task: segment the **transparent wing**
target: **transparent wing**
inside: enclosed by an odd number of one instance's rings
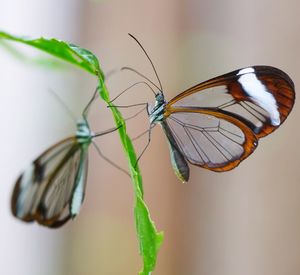
[[[35,220],[41,224],[51,227],[56,227],[60,226],[74,216],[70,209],[70,204],[78,182],[78,176],[82,177],[80,180],[85,182],[86,172],[82,174],[78,175],[79,171],[86,170],[87,162],[87,153],[83,156],[83,152],[80,145],[77,141],[75,137],[71,137],[56,144],[45,152],[31,164],[19,178],[16,183],[13,193],[12,200],[12,211],[15,216],[27,222]]]
[[[282,71],[276,68],[268,66],[254,66],[234,71],[199,84],[189,89],[175,97],[167,104],[166,109],[181,108],[200,108],[224,111],[238,119],[242,120],[256,135],[259,138],[269,134],[282,124],[290,112],[293,106],[295,98],[294,85],[289,76]]]
[[[257,145],[257,139],[253,132],[240,121],[233,117],[219,112],[207,111],[199,109],[177,109],[166,118],[166,122],[176,142],[173,146],[177,146],[179,150],[183,153],[186,159],[192,164],[216,171],[226,171],[234,168],[244,159],[250,155],[255,149]]]

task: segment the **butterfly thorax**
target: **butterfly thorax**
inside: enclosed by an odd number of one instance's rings
[[[156,97],[156,101],[154,106],[149,106],[148,109],[148,113],[150,121],[150,124],[154,123],[158,123],[164,120],[164,115],[166,103],[164,96],[162,93],[157,93]]]
[[[76,137],[78,142],[81,144],[90,144],[92,140],[93,134],[90,129],[87,121],[83,119],[79,120],[78,119],[77,126]]]

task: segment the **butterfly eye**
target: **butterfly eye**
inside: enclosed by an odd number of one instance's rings
[[[156,97],[156,101],[160,104],[161,104],[165,102],[164,96],[160,91],[158,94],[157,92],[155,99]]]

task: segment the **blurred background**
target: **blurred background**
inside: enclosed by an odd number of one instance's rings
[[[138,46],[127,34],[129,32],[137,36],[154,62],[168,100],[188,87],[213,77],[249,65],[265,64],[281,68],[291,76],[297,89],[300,79],[300,36],[299,1],[292,0],[282,1],[261,0],[245,1],[178,0],[152,1],[130,0],[91,0],[37,1],[0,0],[0,29],[18,35],[54,37],[69,41],[91,50],[98,56],[105,72],[124,66],[131,66],[155,80],[150,64]],[[133,191],[129,177],[104,162],[91,147],[86,197],[80,215],[61,229],[51,230],[35,224],[25,224],[12,217],[10,210],[10,199],[15,180],[28,164],[49,146],[67,136],[74,134],[75,125],[65,109],[49,91],[55,91],[78,118],[94,90],[97,81],[89,74],[65,65],[57,70],[25,58],[42,54],[28,48],[17,46],[25,55],[19,58],[0,45],[0,103],[1,131],[0,162],[2,169],[0,176],[0,274],[25,275],[138,274],[142,264],[138,251],[133,215]],[[146,201],[158,229],[164,231],[165,239],[160,251],[154,274],[191,275],[291,275],[300,273],[300,224],[299,139],[300,131],[298,127],[299,110],[297,102],[288,120],[275,133],[261,140],[257,150],[235,170],[225,173],[216,173],[192,166],[189,184],[181,184],[172,172],[168,149],[163,132],[157,127],[153,130],[151,144],[140,161],[143,177]],[[96,140],[104,153],[124,168],[126,164],[117,133]],[[99,99],[93,106],[89,119],[94,131],[101,131],[113,126],[110,112]],[[132,74],[124,72],[112,75],[108,80],[111,96],[116,95],[138,79]],[[142,86],[132,90],[116,101],[121,105],[154,101],[153,95]],[[133,137],[146,129],[149,122],[144,114],[128,122],[129,131]],[[146,141],[142,139],[137,142],[137,151],[141,151]],[[139,109],[124,110],[125,117],[131,114]]]

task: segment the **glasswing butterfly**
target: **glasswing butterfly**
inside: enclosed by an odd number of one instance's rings
[[[85,108],[82,114],[82,118],[77,123],[77,128],[76,135],[67,138],[55,144],[44,152],[21,174],[16,183],[13,192],[11,204],[12,212],[16,217],[26,222],[31,222],[36,221],[40,224],[49,227],[55,228],[63,225],[70,219],[75,217],[79,212],[84,199],[86,186],[88,163],[88,149],[90,144],[93,143],[100,155],[119,169],[123,170],[102,155],[97,145],[93,142],[93,138],[110,133],[118,129],[120,127],[109,129],[99,133],[93,133],[90,129],[87,119],[87,114],[91,104],[97,96],[98,88]]]
[[[188,163],[217,172],[227,171],[236,167],[256,149],[259,139],[271,133],[284,122],[294,105],[295,97],[294,84],[290,77],[279,69],[269,66],[252,66],[237,70],[214,78],[196,85],[186,90],[167,102],[165,99],[161,83],[155,68],[149,56],[139,41],[133,36],[129,34],[139,45],[147,57],[151,64],[159,83],[159,86],[143,75],[132,68],[126,67],[121,69],[133,71],[144,78],[160,91],[154,94],[156,101],[154,107],[146,106],[150,120],[149,141],[142,154],[149,144],[151,129],[157,124],[161,125],[167,137],[172,165],[175,173],[182,182],[187,182],[189,178],[189,168]]]

